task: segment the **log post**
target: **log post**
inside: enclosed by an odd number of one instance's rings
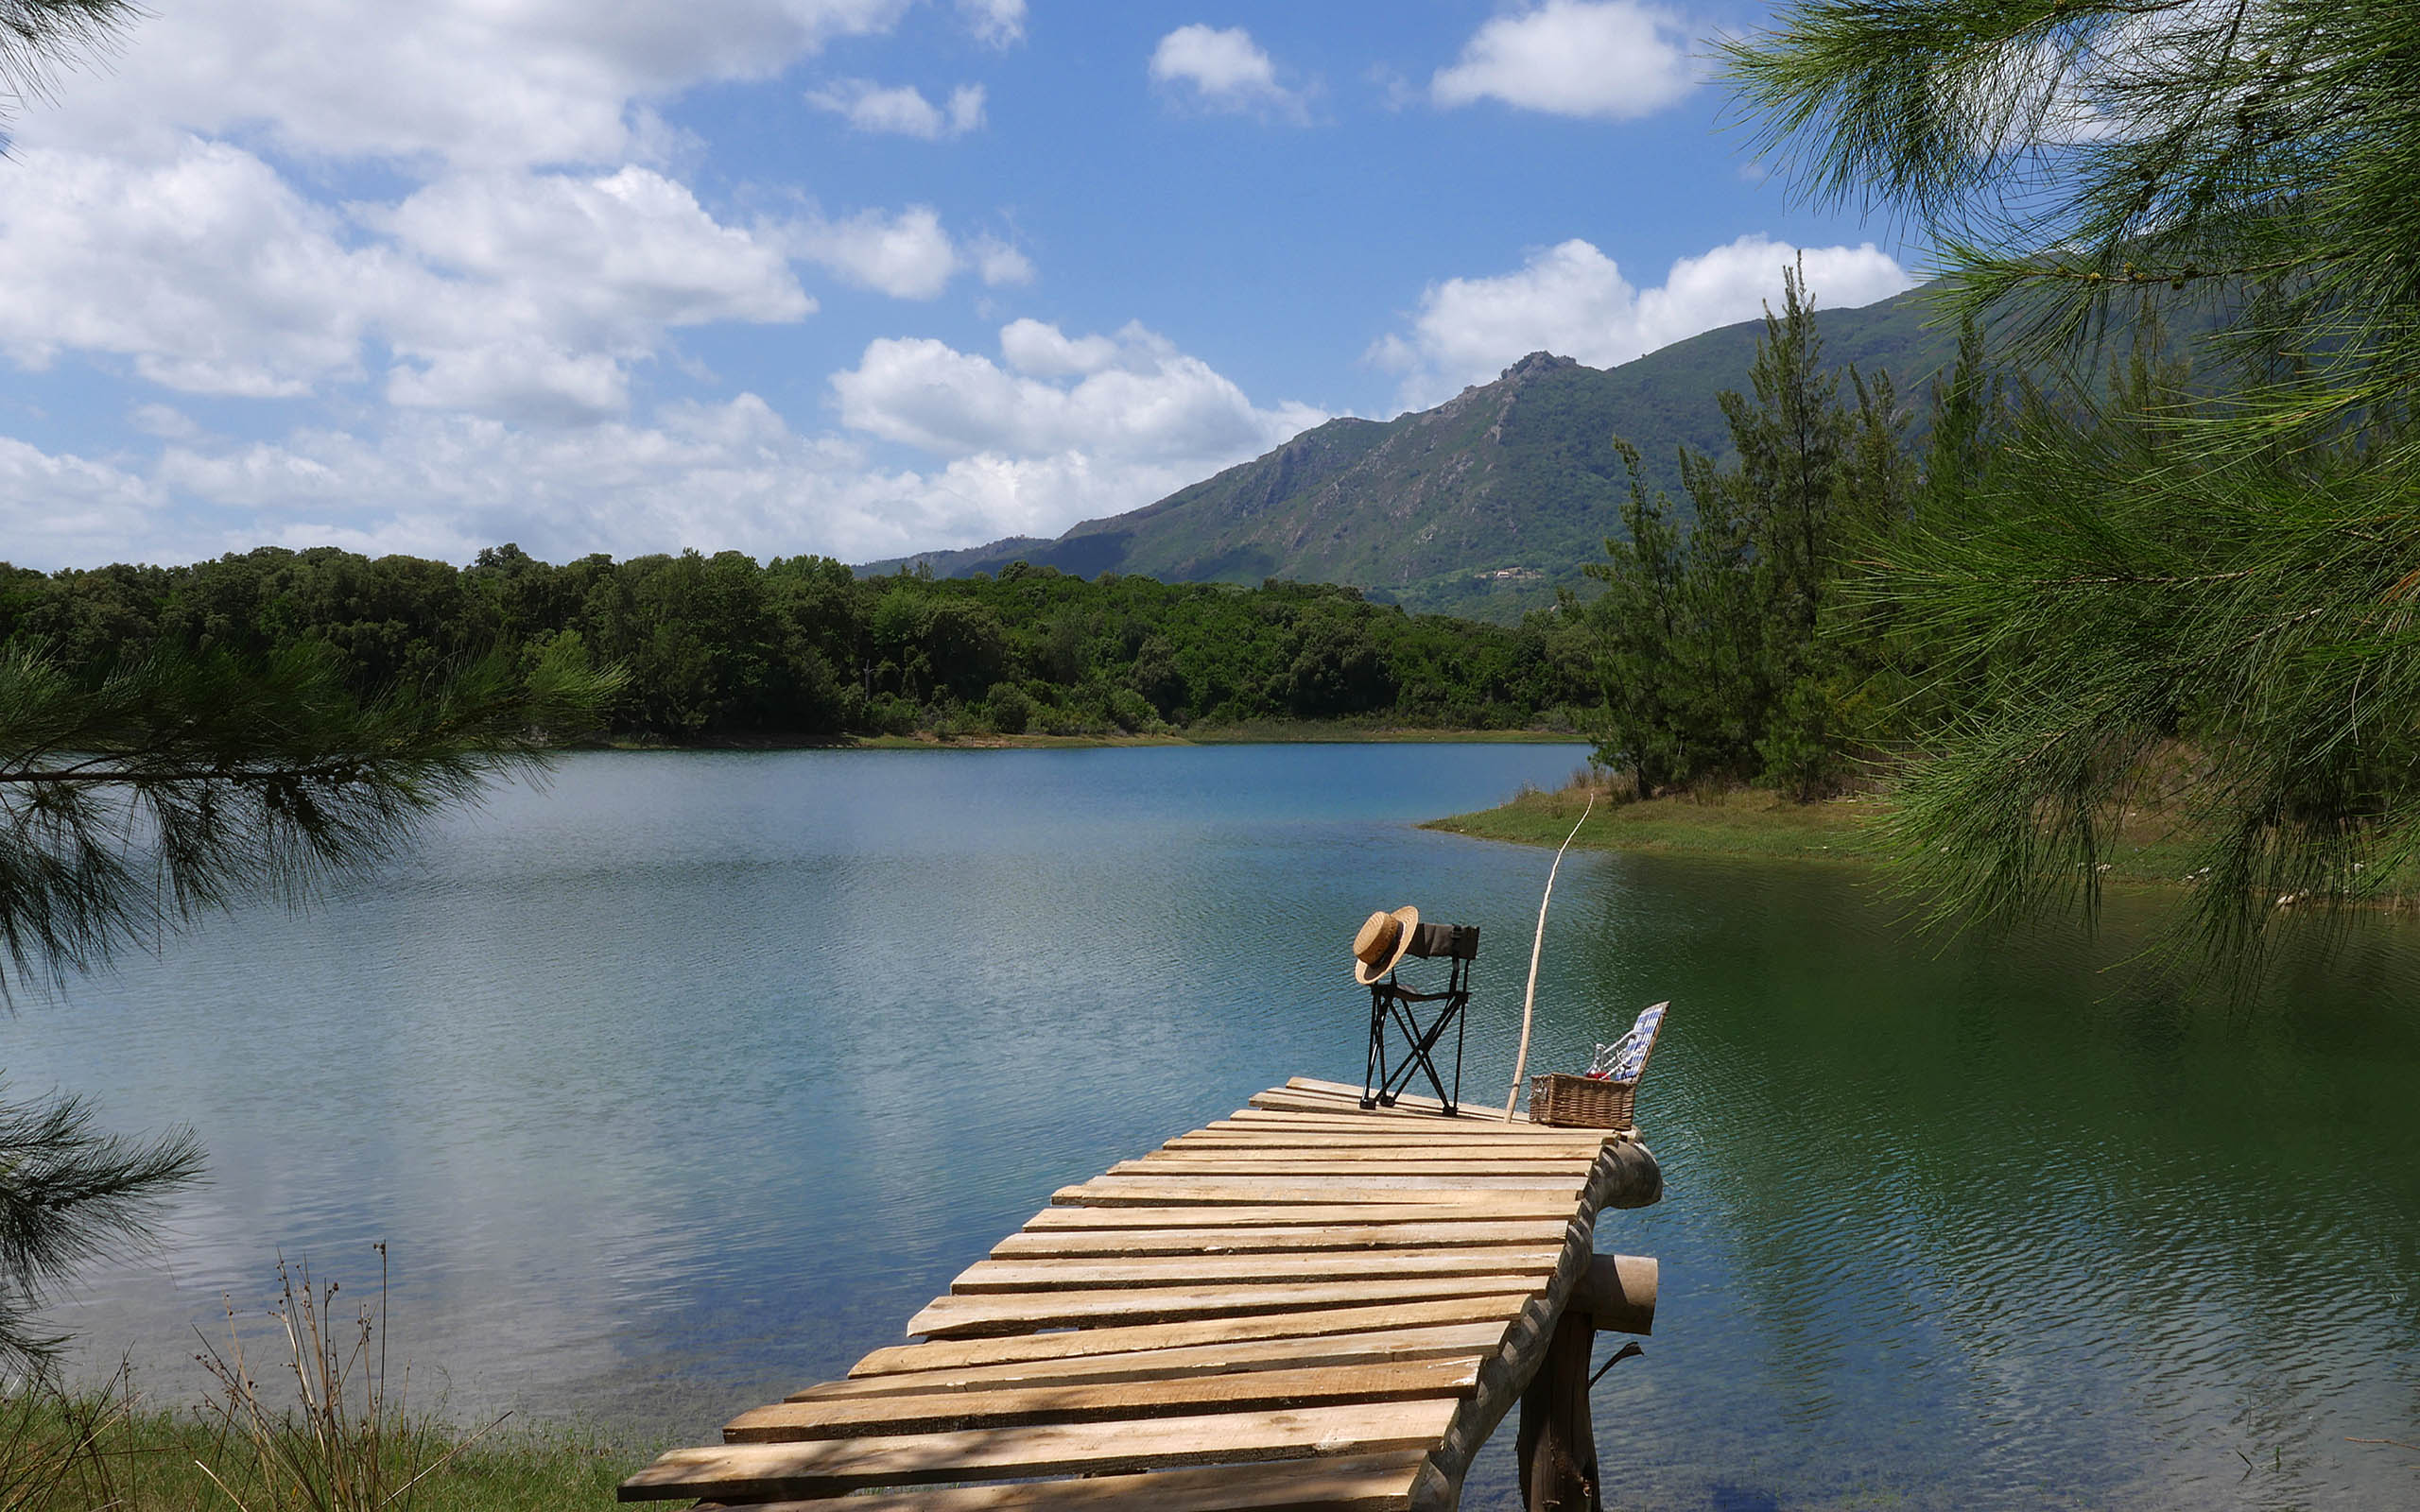
[[[1582,1273],[1568,1306],[1589,1315],[1599,1331],[1651,1335],[1659,1286],[1659,1263],[1654,1258],[1619,1255],[1594,1255],[1586,1271]]]
[[[1586,1313],[1567,1307],[1559,1318],[1543,1362],[1521,1398],[1516,1447],[1522,1502],[1528,1512],[1601,1512],[1598,1468],[1588,1400],[1588,1388],[1595,1328]]]

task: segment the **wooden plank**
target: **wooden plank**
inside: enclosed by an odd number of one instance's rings
[[[1288,1091],[1274,1091],[1256,1094],[1247,1106],[1267,1110],[1338,1114],[1367,1121],[1396,1120],[1433,1125],[1460,1121],[1463,1116],[1478,1120],[1477,1110],[1449,1119],[1439,1110],[1402,1106],[1363,1109],[1351,1100]],[[1503,1123],[1491,1113],[1489,1121]]]
[[[1284,1086],[1287,1091],[1325,1092],[1357,1102],[1364,1091],[1363,1086],[1329,1079],[1292,1075]],[[1405,1105],[1436,1108],[1443,1106],[1438,1100],[1422,1095],[1406,1093],[1398,1100]]]
[[[1380,1225],[1567,1219],[1574,1209],[1556,1194],[1518,1194],[1518,1199],[1443,1205],[1426,1200],[1337,1201],[1307,1203],[1204,1205],[1186,1203],[1102,1206],[1057,1205],[1036,1211],[1023,1227],[1026,1232],[1160,1228],[1218,1228],[1304,1227],[1326,1224]]]
[[[1468,1357],[1490,1352],[1500,1340],[1504,1324],[1493,1317],[1476,1321],[1305,1337],[1248,1340],[949,1368],[902,1370],[821,1383],[789,1394],[786,1400],[798,1401],[908,1392],[978,1391],[1066,1383],[1173,1380],[1203,1375]],[[909,1349],[959,1349],[959,1345],[906,1347]]]
[[[1220,1177],[1215,1173],[1105,1176],[1053,1193],[1053,1205],[1333,1205],[1363,1194],[1379,1194],[1390,1203],[1426,1203],[1483,1208],[1526,1196],[1573,1194],[1578,1191],[1585,1173],[1564,1176],[1498,1176],[1458,1177],[1382,1176]]]
[[[1247,1105],[1253,1108],[1329,1112],[1372,1119],[1409,1118],[1438,1122],[1469,1120],[1494,1123],[1498,1125],[1529,1124],[1526,1114],[1518,1112],[1512,1120],[1504,1120],[1500,1107],[1489,1108],[1482,1102],[1463,1102],[1455,1114],[1447,1115],[1437,1099],[1406,1093],[1399,1095],[1392,1106],[1359,1107],[1360,1088],[1334,1091],[1309,1087],[1270,1089],[1253,1097]]]
[[[1509,1159],[1529,1156],[1591,1158],[1602,1144],[1602,1140],[1570,1141],[1521,1140],[1500,1135],[1461,1137],[1426,1135],[1393,1137],[1365,1133],[1204,1130],[1183,1135],[1159,1146],[1163,1151],[1314,1151],[1322,1159]]]
[[[1464,1358],[1318,1368],[1299,1368],[1133,1382],[1102,1382],[1008,1389],[884,1395],[788,1401],[752,1409],[733,1419],[723,1430],[726,1442],[766,1443],[1109,1420],[1132,1421],[1210,1413],[1264,1412],[1355,1402],[1387,1402],[1461,1395],[1476,1386],[1476,1354]]]
[[[1187,1318],[1313,1310],[1359,1303],[1426,1300],[1524,1291],[1544,1285],[1543,1275],[1509,1272],[1449,1277],[1392,1279],[1338,1282],[1181,1285],[970,1296],[948,1295],[935,1299],[909,1320],[906,1332],[936,1339],[1034,1332],[1041,1330],[1174,1321]]]
[[[1490,1246],[1559,1244],[1566,1220],[1558,1216],[1528,1220],[1493,1222],[1482,1219],[1391,1224],[1348,1224],[1253,1228],[1174,1227],[1150,1228],[1021,1231],[1005,1238],[990,1251],[994,1260],[1095,1256],[1206,1255],[1344,1250],[1426,1250]]]
[[[1288,1079],[1284,1088],[1270,1090],[1329,1096],[1357,1108],[1364,1091],[1363,1086],[1319,1078],[1297,1076]],[[1397,1095],[1397,1107],[1441,1112],[1444,1105],[1438,1099],[1408,1091]]]
[[[1043,1481],[858,1495],[846,1502],[846,1512],[1099,1512],[1106,1508],[1147,1508],[1158,1512],[1403,1512],[1408,1505],[1408,1485],[1426,1458],[1419,1452],[1399,1451],[1383,1453]],[[829,1501],[760,1503],[746,1512],[836,1512]]]
[[[1287,1106],[1271,1108],[1251,1101],[1226,1115],[1234,1120],[1268,1122],[1319,1118],[1353,1123],[1371,1127],[1489,1128],[1526,1131],[1555,1126],[1531,1125],[1525,1117],[1506,1122],[1498,1109],[1467,1105],[1449,1116],[1440,1109],[1401,1106],[1362,1109],[1355,1103],[1281,1090],[1258,1094]]]
[[[1568,1176],[1574,1187],[1593,1160],[1593,1155],[1516,1157],[1497,1159],[1446,1159],[1409,1160],[1396,1155],[1378,1160],[1335,1160],[1302,1151],[1287,1151],[1265,1157],[1219,1152],[1158,1152],[1141,1159],[1115,1162],[1106,1175],[1158,1175],[1186,1173],[1237,1176],[1340,1176],[1356,1177],[1395,1176],[1474,1177],[1505,1176]]]
[[[1149,1421],[1040,1425],[1007,1434],[981,1430],[782,1444],[733,1444],[670,1451],[621,1484],[617,1494],[622,1501],[701,1498],[725,1503],[837,1496],[860,1487],[1172,1468],[1180,1466],[1305,1458],[1344,1452],[1422,1449],[1435,1441],[1452,1418],[1454,1398],[1412,1401],[1161,1418]]]
[[[1320,1118],[1400,1130],[1421,1127],[1476,1129],[1525,1133],[1570,1133],[1570,1126],[1537,1125],[1521,1116],[1508,1122],[1501,1117],[1501,1108],[1464,1104],[1451,1116],[1437,1108],[1403,1106],[1362,1110],[1356,1103],[1281,1090],[1260,1094],[1289,1106],[1268,1108],[1251,1101],[1226,1115],[1232,1120],[1267,1123]],[[1396,1121],[1380,1125],[1379,1118]]]
[[[890,1347],[871,1352],[850,1369],[851,1379],[911,1371],[962,1368],[1283,1339],[1324,1337],[1429,1326],[1490,1322],[1497,1326],[1526,1304],[1530,1288],[1523,1282],[1497,1294],[1401,1303],[1378,1302],[1305,1312],[1200,1318],[1176,1323],[1092,1328],[1070,1332],[940,1341]]]
[[[1082,1257],[1032,1260],[985,1260],[967,1268],[951,1282],[953,1295],[1145,1286],[1329,1280],[1484,1274],[1513,1274],[1553,1268],[1561,1249],[1489,1246],[1408,1251],[1317,1251],[1242,1256]]]

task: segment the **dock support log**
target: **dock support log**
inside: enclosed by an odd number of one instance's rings
[[[1593,1319],[1574,1307],[1559,1317],[1542,1366],[1521,1398],[1516,1442],[1520,1489],[1527,1512],[1602,1512],[1588,1393],[1595,1330]]]
[[[1658,1262],[1651,1258],[1602,1254],[1593,1258],[1580,1279],[1549,1341],[1545,1358],[1520,1401],[1516,1454],[1524,1506],[1532,1512],[1601,1512],[1600,1485],[1588,1397],[1595,1335],[1599,1331],[1651,1334],[1659,1275]]]

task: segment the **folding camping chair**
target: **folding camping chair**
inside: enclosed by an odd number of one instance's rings
[[[1416,1070],[1425,1074],[1449,1117],[1457,1113],[1471,971],[1478,942],[1478,925],[1422,924],[1415,927],[1407,955],[1448,960],[1447,984],[1442,991],[1421,992],[1404,986],[1394,971],[1371,986],[1372,1001],[1367,1068],[1361,1108],[1393,1107]],[[1434,1060],[1440,1042],[1450,1028],[1455,1040],[1451,1091]],[[1390,1057],[1390,1022],[1399,1032],[1405,1047],[1399,1058]],[[1421,1005],[1438,1005],[1431,1019],[1423,1023]]]

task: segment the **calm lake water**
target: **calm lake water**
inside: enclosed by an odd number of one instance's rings
[[[415,857],[303,914],[247,912],[0,1025],[12,1087],[86,1090],[119,1129],[191,1123],[210,1147],[214,1180],[177,1206],[163,1253],[97,1273],[59,1317],[164,1396],[197,1389],[192,1328],[267,1302],[280,1248],[363,1290],[390,1244],[395,1342],[420,1401],[598,1421],[630,1437],[704,1441],[730,1413],[843,1369],[1065,1183],[1092,1176],[1296,1073],[1358,1079],[1366,1002],[1346,974],[1347,941],[1366,911],[1401,902],[1484,930],[1466,1083],[1477,1102],[1503,1097],[1545,853],[1417,831],[1412,822],[1561,781],[1581,752],[1541,747],[1322,746],[1060,751],[586,755],[441,827]],[[1597,1388],[1598,1435],[1616,1504],[1665,1508],[2420,1506],[2420,1453],[2346,1438],[2420,1439],[2420,929],[2373,924],[2330,967],[2294,966],[2249,1006],[2101,969],[2142,942],[2122,899],[2094,944],[2063,928],[1950,948],[1910,937],[1855,871],[1574,854],[1559,885],[1540,991],[1539,1067],[1573,1069],[1653,998],[1676,1005],[1640,1103],[1668,1182],[1664,1207],[1608,1218],[1603,1244],[1664,1262],[1657,1335]],[[1510,1504],[1509,1423],[1474,1476],[1469,1506]]]

